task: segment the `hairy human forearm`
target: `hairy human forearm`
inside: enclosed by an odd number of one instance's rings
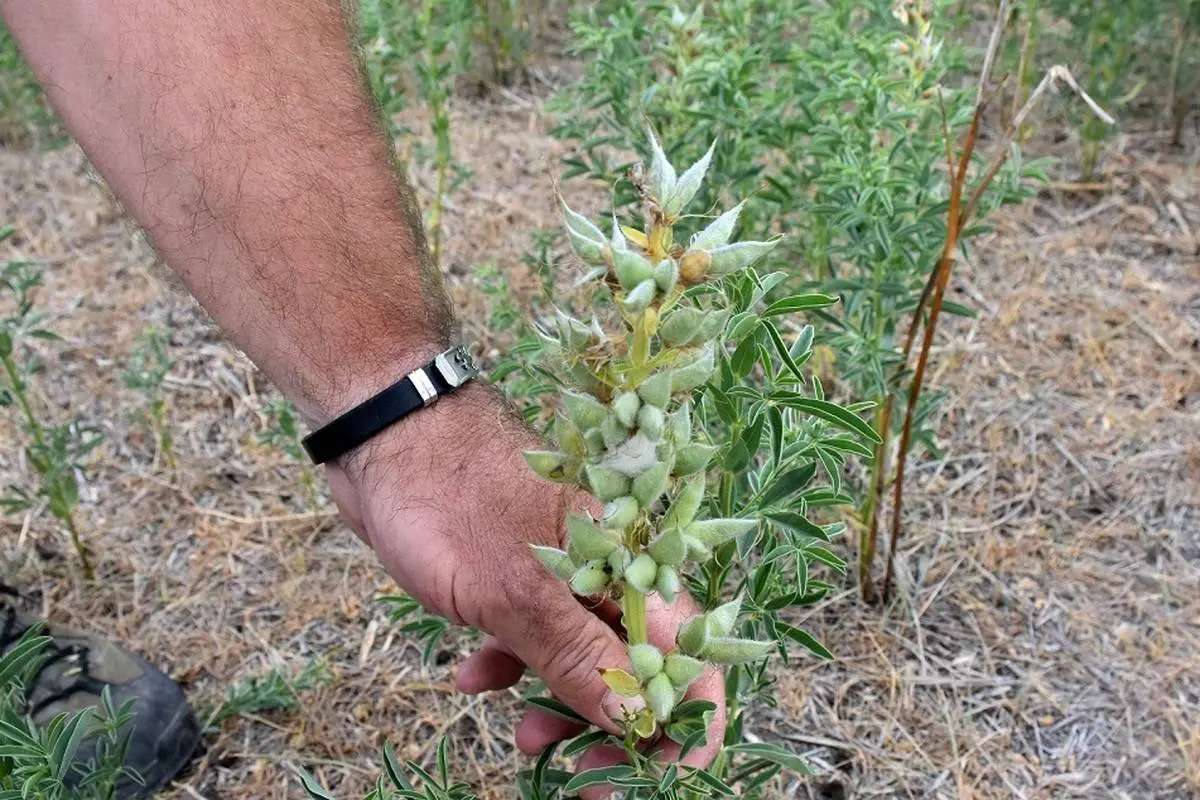
[[[411,193],[393,170],[389,146],[363,88],[343,3],[337,0],[207,0],[193,3],[176,0],[0,0],[0,10],[73,135],[138,222],[146,229],[160,254],[228,333],[297,404],[310,421],[324,421],[394,381],[436,349],[446,335],[450,317],[437,273],[431,269]]]

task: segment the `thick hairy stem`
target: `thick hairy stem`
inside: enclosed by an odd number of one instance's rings
[[[646,609],[646,595],[627,583],[623,599],[623,620],[630,645],[648,644],[648,629]]]

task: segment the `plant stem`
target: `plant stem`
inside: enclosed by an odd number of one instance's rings
[[[62,518],[68,529],[75,549],[81,561],[84,571],[85,579],[90,582],[95,580],[95,576],[94,571],[90,561],[89,551],[80,538],[73,514],[69,509]]]
[[[630,585],[626,584],[623,600],[623,607],[624,613],[623,620],[630,645],[648,644],[648,631],[645,594]]]
[[[4,369],[8,376],[13,395],[15,396],[26,420],[27,427],[36,444],[43,445],[43,430],[41,424],[33,412],[23,386],[23,382],[19,376],[15,362],[9,354],[2,358]]]

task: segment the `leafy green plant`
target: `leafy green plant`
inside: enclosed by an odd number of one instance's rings
[[[133,713],[131,700],[118,709],[114,707],[107,687],[102,693],[100,707],[57,716],[45,725],[37,725],[26,711],[26,688],[40,667],[47,660],[52,640],[37,625],[26,631],[0,658],[0,729],[4,732],[0,749],[0,796],[7,798],[36,798],[43,800],[108,800],[116,796],[117,783],[139,780],[124,764]],[[86,763],[76,759],[80,746],[90,740],[95,753]]]
[[[84,469],[84,458],[103,440],[98,433],[74,421],[53,425],[44,422],[30,393],[32,378],[43,370],[43,364],[31,343],[36,340],[59,341],[59,336],[46,327],[46,314],[35,309],[33,293],[42,285],[42,271],[30,262],[9,261],[0,272],[0,288],[11,297],[12,307],[0,320],[0,364],[4,372],[0,380],[0,407],[16,410],[15,417],[25,435],[24,458],[40,479],[35,489],[17,485],[8,487],[8,494],[0,498],[0,505],[11,513],[28,510],[44,499],[51,514],[66,527],[88,581],[94,577],[88,549],[82,540],[74,513],[78,503],[78,473]],[[11,231],[0,231],[0,242]]]
[[[156,457],[161,454],[170,470],[175,470],[174,442],[170,427],[170,405],[165,389],[165,380],[173,366],[173,361],[167,351],[166,335],[160,330],[152,327],[143,332],[122,373],[122,378],[126,386],[139,392],[143,399],[144,408],[134,411],[134,418],[153,438],[157,446]]]
[[[290,677],[284,667],[278,666],[273,668],[263,676],[252,677],[230,687],[225,700],[201,715],[206,733],[216,731],[224,721],[239,716],[277,710],[286,710],[298,707],[301,693],[329,683],[333,677],[324,662],[318,659],[312,659],[296,674]]]
[[[872,399],[878,428],[893,404],[904,402],[905,365],[901,347],[904,323],[918,306],[943,246],[951,181],[945,166],[946,139],[961,136],[971,122],[971,92],[944,89],[962,63],[962,51],[943,40],[946,25],[929,2],[835,2],[819,5],[726,0],[687,11],[658,5],[652,16],[616,8],[606,14],[582,14],[575,22],[581,52],[593,56],[583,81],[560,96],[557,107],[568,116],[556,132],[578,142],[578,151],[567,160],[569,174],[602,179],[624,162],[614,145],[640,117],[667,131],[681,131],[681,141],[723,133],[711,163],[712,185],[697,201],[703,207],[724,201],[727,192],[755,193],[743,209],[740,226],[793,232],[780,246],[789,274],[774,292],[812,292],[839,297],[838,306],[815,310],[813,342],[816,368],[834,396]],[[873,595],[870,570],[874,555],[872,527],[894,437],[879,444],[866,474],[849,472],[846,489],[856,501],[859,532],[859,576],[865,598]],[[981,198],[973,225],[959,232],[962,247],[988,229],[981,222],[998,207],[1030,196],[1025,181],[1044,178],[1043,163],[1013,159]],[[937,453],[934,411],[938,394],[930,392],[915,411],[913,441]],[[971,314],[967,307],[946,302],[947,313]]]
[[[10,144],[55,144],[62,138],[56,118],[51,111],[37,82],[21,56],[13,39],[6,26],[0,21],[0,145]]]
[[[609,783],[630,789],[630,797],[731,795],[733,784],[752,797],[782,769],[805,770],[800,759],[775,745],[743,743],[744,714],[748,705],[771,696],[770,653],[789,658],[789,641],[825,659],[831,655],[814,637],[781,618],[786,609],[816,604],[831,588],[811,575],[820,564],[844,573],[847,565],[826,546],[846,526],[820,517],[850,499],[838,490],[847,455],[869,458],[876,435],[859,416],[870,404],[841,406],[826,399],[820,382],[806,377],[802,367],[812,356],[813,328],[804,325],[790,334],[779,327],[794,314],[835,305],[837,298],[816,293],[767,298],[788,276],[780,271],[761,275],[751,265],[771,257],[781,241],[733,241],[742,203],[711,219],[683,213],[701,188],[714,149],[679,175],[651,136],[652,165],[632,172],[643,226],[620,225],[613,215],[608,234],[563,203],[567,233],[576,255],[587,264],[598,317],[588,324],[559,310],[541,330],[545,377],[559,386],[561,404],[551,428],[559,449],[526,453],[531,468],[547,479],[580,485],[604,505],[602,516],[570,515],[567,549],[534,548],[539,561],[581,595],[607,595],[621,604],[633,673],[612,667],[603,674],[610,687],[632,699],[623,737],[589,731],[566,745],[562,754],[572,756],[601,740],[626,749],[629,764],[573,775],[549,768],[553,748],[517,781],[523,797],[564,797],[587,786]],[[728,666],[726,748],[711,770],[682,770],[656,763],[638,748],[649,737],[669,736],[688,750],[703,742],[714,705],[685,697],[689,686],[709,663]],[[671,603],[685,587],[707,611],[684,625],[674,647],[663,652],[647,640],[646,597],[655,592]],[[574,719],[579,718],[552,698],[538,697],[529,702]]]
[[[264,426],[257,432],[257,440],[259,444],[276,448],[299,466],[299,479],[308,507],[315,508],[318,504],[318,493],[316,476],[305,453],[302,445],[303,433],[298,413],[294,405],[285,397],[277,396],[268,400],[263,409]]]
[[[411,69],[416,93],[427,109],[433,142],[430,153],[424,145],[413,147],[414,156],[428,160],[433,166],[435,182],[426,222],[431,255],[435,264],[442,263],[442,224],[447,198],[470,173],[454,160],[451,139],[451,115],[456,79],[470,64],[471,25],[475,8],[470,0],[453,0],[446,2],[423,0],[417,10],[397,0],[370,0],[363,5],[360,15],[371,83],[381,106],[389,117],[403,105],[405,68]]]

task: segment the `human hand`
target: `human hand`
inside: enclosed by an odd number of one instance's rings
[[[456,682],[461,691],[475,693],[506,688],[517,682],[527,666],[539,675],[554,695],[596,726],[618,733],[623,706],[637,701],[613,695],[600,677],[600,668],[629,668],[626,647],[618,635],[620,613],[611,600],[579,598],[534,559],[530,544],[564,547],[566,515],[593,502],[585,493],[542,480],[530,471],[520,452],[541,446],[536,437],[504,407],[493,391],[477,383],[469,386],[389,428],[329,471],[334,499],[351,526],[374,549],[391,576],[426,609],[489,634],[479,649],[460,666]],[[690,688],[688,698],[709,700],[717,706],[706,745],[689,752],[684,764],[705,767],[719,750],[724,724],[724,692],[721,674],[711,666]],[[525,713],[516,730],[516,745],[527,754],[536,754],[553,742],[576,735],[582,727],[538,708]],[[672,649],[679,626],[698,611],[690,598],[683,594],[668,607],[655,595],[648,602],[649,638],[664,651]],[[595,747],[579,759],[581,771],[622,761],[620,749]],[[678,758],[679,746],[667,739],[649,744],[665,759]],[[595,789],[584,798],[604,796]]]

